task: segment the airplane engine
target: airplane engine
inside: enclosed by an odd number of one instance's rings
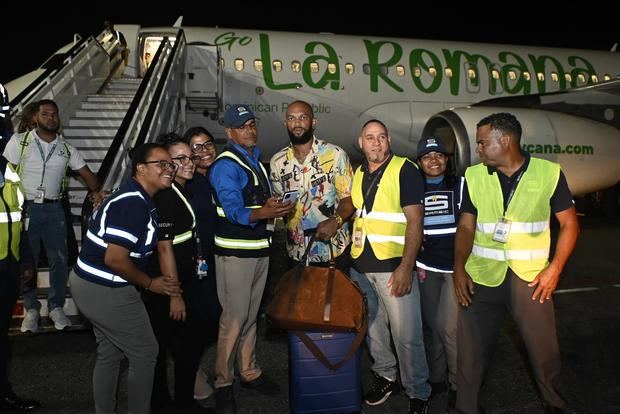
[[[620,130],[612,126],[585,118],[556,112],[518,108],[472,106],[447,110],[430,117],[423,130],[423,135],[433,135],[441,137],[454,155],[454,166],[456,174],[463,174],[467,166],[480,162],[476,149],[476,124],[485,117],[493,113],[506,112],[514,114],[522,125],[523,133],[521,140],[521,148],[534,156],[560,163],[569,185],[574,195],[581,195],[611,187],[620,181]]]

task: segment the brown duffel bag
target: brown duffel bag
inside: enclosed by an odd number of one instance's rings
[[[294,331],[315,356],[329,369],[335,370],[342,366],[355,352],[363,340],[367,329],[367,312],[365,299],[359,287],[346,275],[335,267],[332,259],[329,267],[305,266],[301,263],[285,273],[278,282],[274,292],[274,298],[267,311],[267,315],[274,324],[282,329]],[[357,332],[358,334],[345,358],[336,364],[330,363],[312,341],[301,331],[334,332]],[[314,235],[310,241],[301,262],[305,263],[310,248],[314,240]]]

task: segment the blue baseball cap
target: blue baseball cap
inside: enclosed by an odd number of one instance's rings
[[[418,159],[427,154],[431,152],[439,152],[447,155],[448,153],[440,137],[427,136],[420,139],[417,148],[417,157]]]
[[[247,105],[237,104],[231,106],[225,113],[223,118],[224,126],[227,128],[238,128],[244,125],[248,120],[256,118],[252,111],[251,111]]]

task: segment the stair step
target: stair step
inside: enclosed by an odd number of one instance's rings
[[[109,102],[81,102],[81,109],[85,109],[108,110],[120,110],[127,111],[130,105],[129,103]]]
[[[104,127],[93,127],[89,128],[79,127],[66,127],[63,131],[63,135],[68,139],[75,137],[115,137],[118,128]]]
[[[134,98],[135,94],[117,94],[113,95],[90,95],[86,98],[86,102],[114,103],[130,103]]]
[[[68,125],[71,127],[81,127],[85,126],[90,127],[114,127],[118,128],[121,125],[123,118],[118,118],[107,117],[103,118],[70,118]]]
[[[123,119],[126,114],[126,111],[120,110],[112,110],[102,111],[90,109],[90,110],[80,109],[75,112],[75,118],[84,118],[88,119],[97,118],[109,118],[113,119],[118,118]]]

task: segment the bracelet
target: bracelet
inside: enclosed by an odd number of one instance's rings
[[[339,228],[342,226],[343,222],[343,221],[342,217],[337,214],[335,214],[331,217],[334,218],[336,221],[338,229]]]
[[[146,288],[147,291],[150,291],[150,288],[152,284],[153,280],[151,277],[148,285]]]

